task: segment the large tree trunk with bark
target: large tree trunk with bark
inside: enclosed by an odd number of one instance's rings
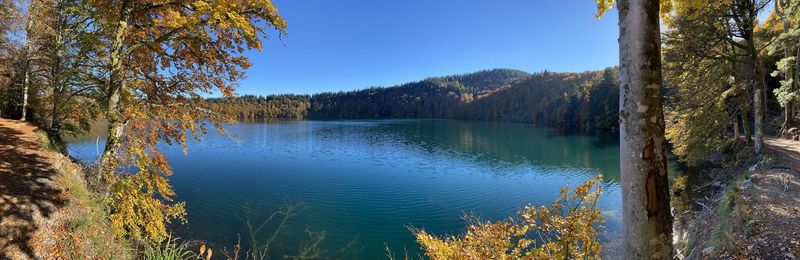
[[[62,138],[61,132],[65,115],[62,114],[62,108],[64,93],[66,90],[66,82],[64,82],[62,66],[63,66],[64,46],[64,42],[63,37],[65,20],[63,7],[60,2],[56,4],[57,12],[56,22],[54,26],[54,48],[51,54],[53,58],[50,73],[51,83],[53,91],[50,126],[48,131],[50,136],[49,137],[51,142],[56,144],[62,152],[66,152],[66,147]]]
[[[110,72],[108,81],[106,87],[106,118],[108,121],[108,135],[106,143],[99,166],[100,178],[110,178],[115,172],[117,168],[117,154],[122,144],[122,138],[126,121],[123,117],[120,102],[125,85],[124,78],[124,56],[123,46],[125,39],[125,32],[127,28],[127,17],[129,13],[124,1],[114,34],[114,39],[111,45],[110,54]]]
[[[662,99],[662,83],[660,49],[659,0],[618,0],[620,36],[619,44],[620,52],[620,139],[621,143],[620,156],[621,183],[623,196],[624,252],[622,259],[672,259],[672,218],[669,205],[669,186],[667,172],[664,133],[665,129]]]

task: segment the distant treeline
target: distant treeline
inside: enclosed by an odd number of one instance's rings
[[[440,118],[523,122],[543,126],[580,130],[587,132],[616,132],[618,123],[618,72],[615,67],[604,70],[579,73],[568,73],[542,72],[531,74],[517,70],[496,69],[467,74],[432,78],[387,88],[375,87],[361,90],[310,95],[285,95],[257,96],[247,95],[231,99],[213,98],[207,100],[221,111],[243,119],[262,118],[291,119],[375,119],[398,118]]]
[[[243,119],[264,118],[287,119],[306,119],[310,104],[310,95],[290,95],[282,95],[260,96],[246,95],[234,98],[211,98],[207,99],[208,103],[217,111]]]

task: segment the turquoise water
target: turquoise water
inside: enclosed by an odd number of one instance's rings
[[[607,222],[602,238],[607,241],[619,239],[621,228],[619,174],[619,144],[614,138],[559,134],[550,129],[515,123],[438,120],[370,120],[366,121],[293,121],[240,123],[226,127],[228,136],[210,134],[200,142],[192,142],[186,156],[176,147],[164,147],[176,174],[171,177],[179,201],[186,201],[188,223],[172,225],[172,230],[178,237],[205,241],[217,248],[232,247],[240,234],[245,249],[249,247],[250,236],[247,221],[256,226],[287,202],[305,209],[288,220],[270,245],[270,254],[274,256],[297,255],[297,249],[314,242],[305,231],[310,231],[317,238],[323,237],[317,248],[322,256],[341,256],[347,259],[385,259],[385,246],[402,253],[405,247],[414,256],[420,251],[408,227],[422,228],[436,234],[454,234],[464,229],[463,214],[469,213],[491,219],[507,216],[528,203],[546,204],[555,199],[562,185],[572,186],[599,173],[605,176],[605,192],[600,204]],[[88,136],[69,143],[70,153],[84,162],[94,161],[103,139]],[[267,224],[254,236],[261,245],[272,237],[279,220]]]

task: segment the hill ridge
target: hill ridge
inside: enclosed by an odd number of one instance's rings
[[[208,99],[217,109],[240,118],[316,119],[320,120],[341,119],[424,118],[439,118],[522,122],[545,126],[579,129],[589,132],[595,132],[599,129],[606,132],[615,132],[617,127],[617,104],[618,92],[615,67],[599,71],[575,72],[555,72],[545,71],[533,73],[510,69],[492,69],[463,74],[428,78],[421,80],[388,87],[372,87],[359,90],[319,93],[311,95],[282,95],[260,96],[247,95],[231,99]]]

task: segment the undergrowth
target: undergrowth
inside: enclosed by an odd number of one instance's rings
[[[36,134],[44,147],[52,152],[50,159],[56,172],[53,178],[53,185],[63,191],[61,195],[67,203],[44,224],[50,228],[44,229],[42,236],[52,242],[52,246],[45,248],[40,252],[45,259],[132,259],[132,251],[127,242],[114,238],[108,218],[107,200],[88,189],[85,179],[85,169],[60,152],[62,147],[52,144],[45,133],[37,130]]]
[[[719,248],[733,246],[729,243],[739,234],[743,232],[745,236],[752,232],[752,223],[748,222],[742,214],[741,206],[738,200],[738,192],[741,188],[742,183],[749,178],[750,172],[746,170],[735,176],[731,183],[724,191],[717,206],[717,218],[716,225],[714,229],[714,246]]]

